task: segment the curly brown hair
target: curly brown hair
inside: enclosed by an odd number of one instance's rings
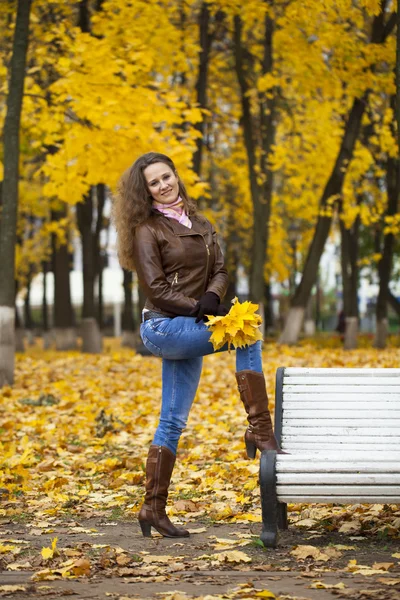
[[[152,197],[148,189],[146,180],[143,172],[149,165],[159,162],[166,164],[176,175],[177,171],[173,162],[167,155],[155,152],[149,152],[139,157],[123,174],[118,182],[116,194],[114,195],[112,215],[118,236],[117,240],[119,262],[124,269],[134,270],[133,251],[133,246],[132,242],[135,228],[148,219],[152,213]],[[178,178],[179,192],[188,216],[196,213],[196,206],[194,202],[188,195],[183,182]]]

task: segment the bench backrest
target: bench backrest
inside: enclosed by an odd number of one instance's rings
[[[277,369],[276,381],[275,432],[278,440],[284,450],[294,453],[326,452],[333,451],[352,455],[356,458],[361,456],[367,451],[378,451],[383,459],[383,453],[400,453],[400,369],[348,368],[284,368]]]

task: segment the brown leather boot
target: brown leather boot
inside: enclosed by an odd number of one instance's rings
[[[247,415],[249,426],[244,436],[248,458],[255,458],[257,449],[261,452],[264,450],[277,450],[278,453],[283,453],[276,440],[273,429],[270,413],[268,407],[268,398],[266,390],[264,375],[260,373],[250,370],[243,370],[236,373],[236,378],[241,399],[244,405]]]
[[[188,531],[182,528],[175,527],[169,519],[165,511],[168,495],[168,490],[175,462],[175,456],[167,447],[161,446],[151,445],[149,451],[146,466],[146,492],[145,499],[138,516],[139,523],[144,537],[151,537],[151,527],[154,527],[159,533],[165,537],[187,537],[190,535]]]

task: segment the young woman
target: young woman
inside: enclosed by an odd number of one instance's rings
[[[165,537],[187,537],[190,533],[184,529],[175,527],[166,515],[165,509],[179,438],[186,425],[190,409],[196,393],[202,369],[202,357],[214,352],[210,339],[210,333],[205,323],[206,315],[225,315],[228,311],[221,303],[227,288],[228,278],[215,230],[209,221],[197,213],[195,203],[190,199],[171,159],[160,153],[150,152],[137,159],[121,178],[114,204],[114,219],[118,234],[118,250],[121,266],[137,272],[139,282],[147,296],[140,331],[143,343],[156,356],[162,358],[162,400],[159,424],[149,451],[146,466],[146,491],[145,500],[138,517],[143,536],[151,536],[151,526]],[[248,457],[255,458],[256,450],[279,449],[273,432],[261,360],[261,341],[236,351],[236,376],[239,392],[248,417],[249,425],[245,433],[245,441]]]

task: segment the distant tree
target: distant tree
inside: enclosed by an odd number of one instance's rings
[[[4,158],[4,175],[2,189],[2,208],[0,226],[0,327],[0,386],[13,383],[14,377],[15,316],[15,255],[18,201],[19,164],[20,146],[20,125],[25,75],[26,60],[28,47],[31,0],[19,0],[18,3],[11,62],[10,67],[9,86],[7,98],[7,108],[3,136]]]

